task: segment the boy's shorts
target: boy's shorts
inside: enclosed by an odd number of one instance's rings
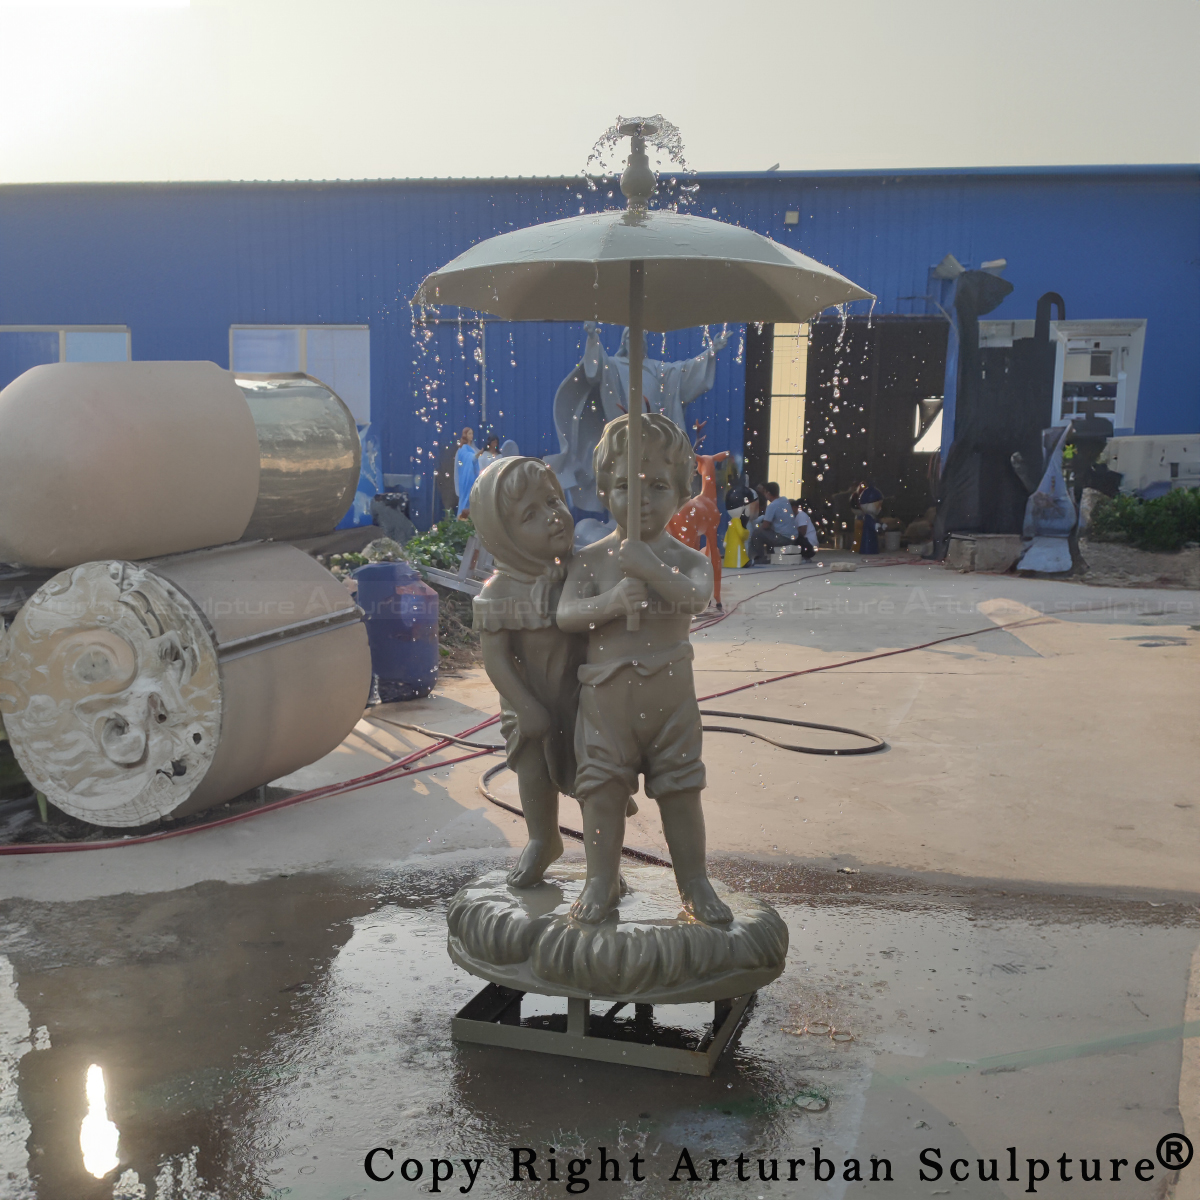
[[[702,730],[691,665],[693,650],[687,642],[647,658],[613,663],[586,664],[579,668],[580,693],[575,742],[578,770],[574,794],[582,800],[609,783],[619,782],[628,796],[637,793],[639,773],[645,775],[645,795],[655,799],[677,792],[703,789],[707,783],[702,754]]]

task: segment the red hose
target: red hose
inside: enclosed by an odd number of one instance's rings
[[[832,575],[831,570],[807,572],[795,578],[782,581],[777,584],[746,596],[727,609],[718,614],[703,620],[703,624],[693,625],[691,632],[695,633],[709,628],[728,618],[742,605],[750,600],[788,585],[805,582],[810,579]],[[901,565],[909,565],[910,560],[902,559],[887,559],[876,562],[862,564],[864,569]]]
[[[701,702],[728,695],[755,687],[800,676],[876,660],[928,648],[940,644],[986,633],[1037,624],[1048,619],[1040,615],[1001,625],[995,625],[953,635],[949,635],[923,643],[813,667],[801,669],[750,682],[697,698]]]
[[[203,830],[212,829],[312,800],[343,794],[375,784],[458,763],[482,756],[491,751],[482,750],[435,763],[404,769],[409,765],[452,744],[448,741],[440,741],[412,753],[381,769],[352,779],[303,792],[247,811],[204,823],[154,833],[104,841],[0,846],[0,855],[42,854],[125,847],[164,840]],[[455,736],[472,734],[498,721],[498,713]]]

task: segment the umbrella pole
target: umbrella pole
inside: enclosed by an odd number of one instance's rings
[[[627,459],[628,495],[628,509],[626,535],[629,540],[637,541],[641,540],[640,519],[642,487],[642,412],[643,404],[642,381],[644,349],[644,262],[634,260],[630,265],[629,317],[629,367]],[[627,631],[637,631],[640,627],[640,613],[632,612],[627,615]]]

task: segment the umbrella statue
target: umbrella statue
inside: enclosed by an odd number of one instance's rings
[[[602,764],[576,774],[575,788],[590,834],[585,840],[586,878],[556,879],[562,901],[550,912],[530,909],[530,882],[541,877],[543,840],[535,827],[557,822],[558,792],[536,772],[517,779],[531,840],[520,860],[529,869],[517,879],[486,876],[460,891],[448,907],[449,950],[454,962],[491,983],[460,1012],[453,1027],[454,1038],[701,1075],[709,1074],[755,992],[782,973],[787,952],[787,927],[768,904],[729,894],[722,900],[706,875],[700,789],[700,717],[690,673],[648,670],[616,657],[599,670],[631,671],[628,682],[661,722],[653,765],[643,754],[635,766],[649,780],[654,769],[672,798],[664,832],[671,854],[676,886],[642,869],[624,904],[620,900],[621,859],[627,805],[633,799],[623,770],[629,756],[614,749],[615,775]],[[619,128],[634,143],[621,182],[628,209],[581,216],[512,232],[478,244],[424,281],[413,302],[419,305],[451,304],[514,319],[595,320],[629,325],[631,391],[642,379],[643,333],[727,321],[804,321],[831,304],[866,297],[867,293],[819,264],[744,228],[647,207],[655,185],[644,143],[658,131],[654,122],[633,120]],[[713,1001],[712,1030],[693,1051],[656,1041],[650,1028],[635,1029],[634,1040],[614,1039],[588,1027],[591,1000],[616,1002],[608,1017],[632,1001],[646,1018],[652,1005]],[[616,676],[589,677],[591,715],[560,713],[563,737],[594,726],[639,742],[628,697],[612,688]],[[642,484],[642,407],[639,387],[628,406],[628,538],[639,539]],[[565,1033],[520,1023],[520,998],[525,992],[569,997]],[[628,629],[639,629],[639,613],[629,614]],[[542,693],[551,704],[549,675]],[[574,628],[587,616],[569,615]]]
[[[647,120],[632,120],[619,125],[619,134],[631,137],[631,152],[620,182],[629,207],[541,224],[503,234],[477,244],[423,281],[412,303],[420,308],[449,304],[514,320],[601,321],[630,327],[630,381],[642,379],[643,333],[728,322],[805,322],[829,306],[872,296],[849,280],[808,257],[750,230],[705,218],[647,207],[656,183],[644,145],[659,129]],[[630,513],[641,508],[642,405],[629,403],[628,465]],[[626,532],[630,539],[640,538],[636,519]],[[630,615],[628,628],[638,628],[638,614]]]

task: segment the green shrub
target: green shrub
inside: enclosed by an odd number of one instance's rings
[[[1185,543],[1200,542],[1200,488],[1176,489],[1157,499],[1145,501],[1124,495],[1098,501],[1093,511],[1090,533],[1096,540],[1125,541],[1137,548],[1152,551],[1178,551]]]
[[[404,546],[405,556],[411,563],[451,571],[457,571],[467,542],[474,531],[474,526],[469,519],[446,518],[426,532],[415,535]]]

